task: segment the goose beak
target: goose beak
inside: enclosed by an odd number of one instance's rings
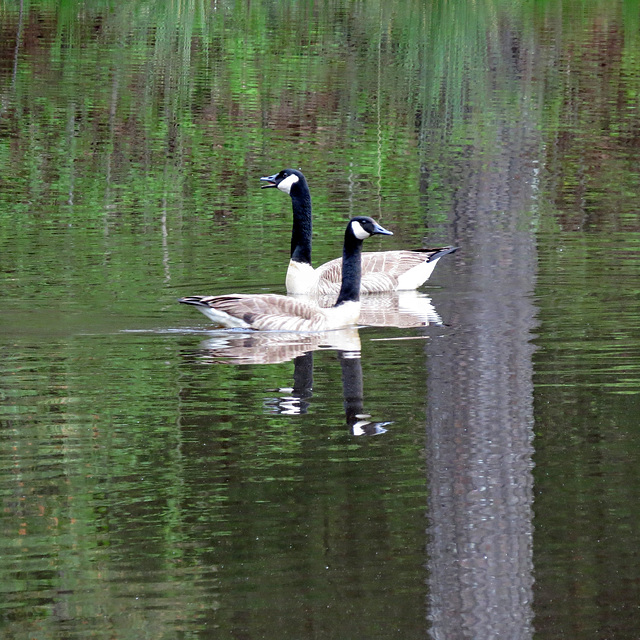
[[[269,183],[261,186],[262,189],[267,188],[273,188],[277,186],[276,182],[276,178],[277,174],[273,174],[275,175],[265,177],[261,177],[260,180],[263,181]]]
[[[373,234],[389,235],[393,235],[394,234],[390,231],[384,228],[380,225],[379,224],[374,222],[374,229]]]

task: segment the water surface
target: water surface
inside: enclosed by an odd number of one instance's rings
[[[637,638],[638,619],[638,271],[638,2],[476,3],[165,3],[0,3],[0,426],[1,635],[8,638]],[[369,250],[456,245],[412,304],[428,305],[429,326],[369,326],[332,336],[263,337],[216,331],[202,315],[175,302],[183,294],[283,292],[291,225],[290,201],[282,192],[261,190],[259,178],[289,166],[303,168],[311,187],[314,206],[314,264],[339,256],[345,221],[356,212],[372,215],[395,236],[369,240]]]

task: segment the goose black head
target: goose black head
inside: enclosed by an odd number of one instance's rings
[[[375,234],[386,235],[394,235],[391,231],[385,229],[374,220],[367,216],[356,216],[349,221],[348,229],[358,240],[363,240]]]
[[[268,182],[261,188],[271,188],[276,187],[280,190],[289,195],[301,188],[308,188],[306,184],[306,180],[302,172],[294,169],[284,169],[277,174],[260,178],[261,181]]]

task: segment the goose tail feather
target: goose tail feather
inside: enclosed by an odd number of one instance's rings
[[[432,261],[437,260],[445,255],[451,254],[457,251],[460,247],[441,247],[443,248],[421,250],[427,252],[434,252],[427,259],[427,263]]]

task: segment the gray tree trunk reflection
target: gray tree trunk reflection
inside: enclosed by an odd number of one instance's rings
[[[532,336],[536,311],[530,296],[536,280],[536,246],[530,210],[533,192],[534,163],[527,159],[536,144],[523,127],[515,132],[503,126],[501,147],[493,150],[491,161],[482,152],[471,158],[463,176],[452,223],[456,231],[455,242],[462,247],[455,267],[441,270],[438,281],[446,286],[433,294],[435,306],[451,328],[443,335],[434,337],[428,348],[427,470],[429,485],[428,573],[430,634],[435,638],[531,638],[532,630],[532,513],[533,488],[531,455],[533,431]]]

